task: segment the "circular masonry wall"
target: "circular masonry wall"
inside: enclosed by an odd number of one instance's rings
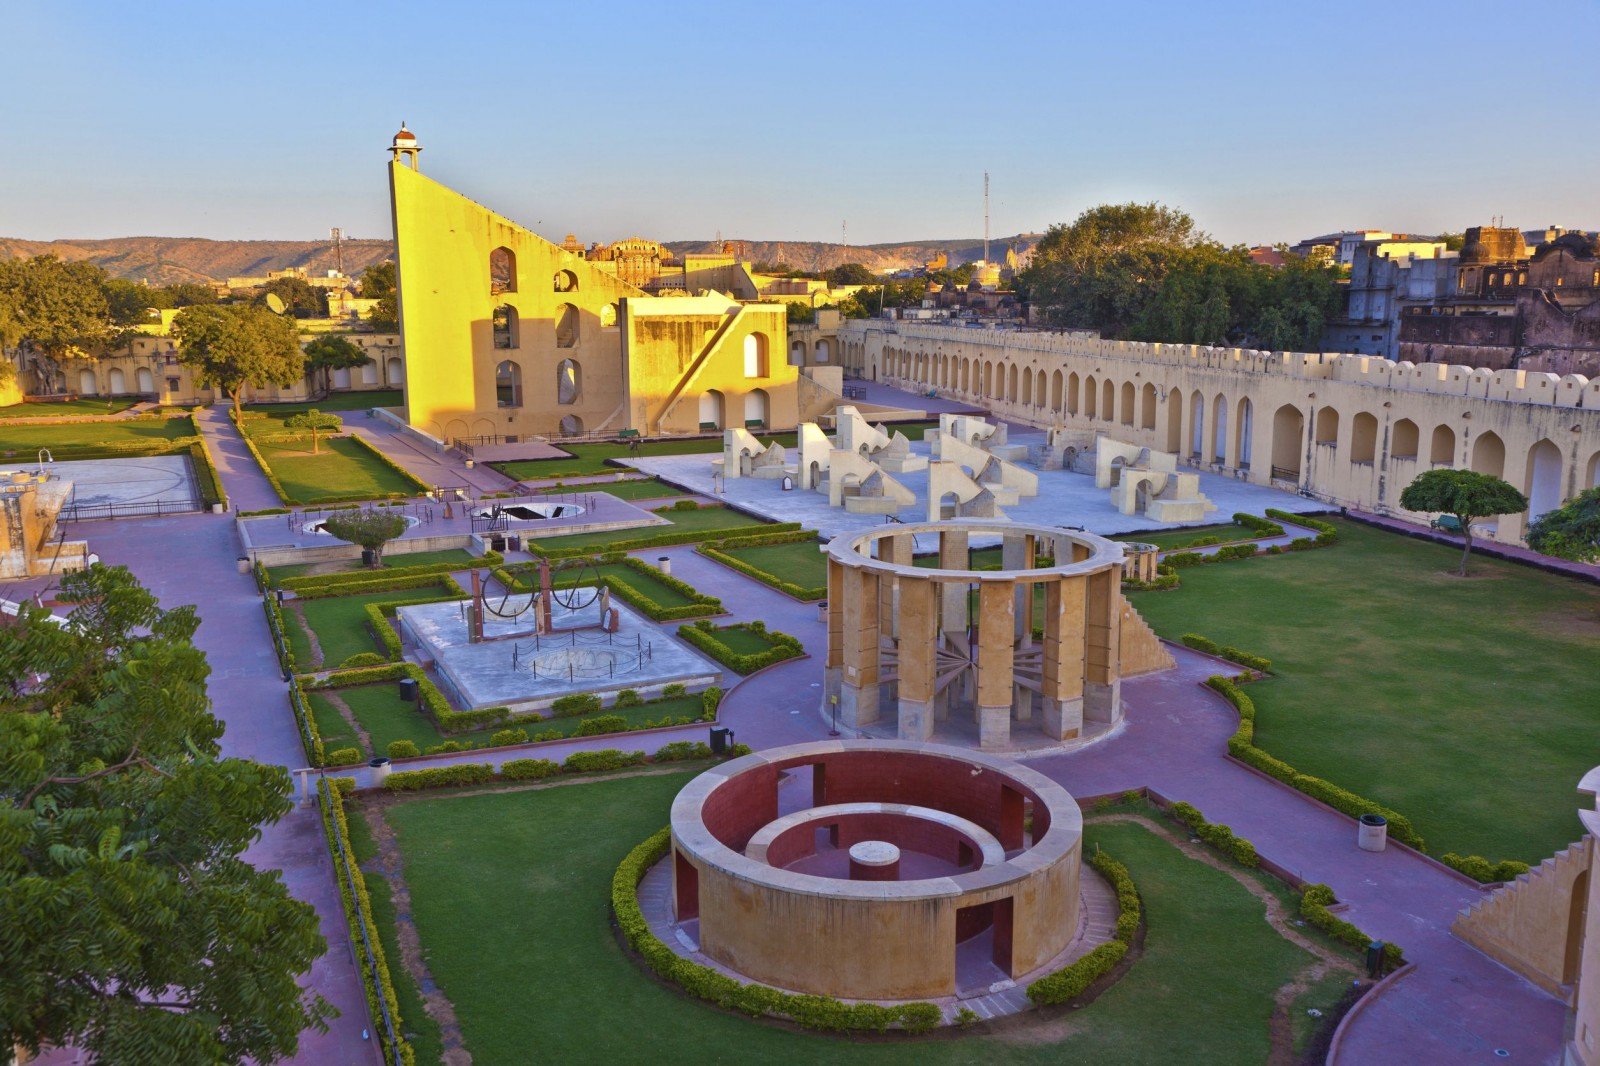
[[[1044,776],[1010,760],[964,749],[896,741],[826,741],[758,752],[707,771],[686,785],[674,802],[671,821],[674,917],[680,922],[697,922],[700,952],[746,978],[788,990],[879,1001],[950,996],[961,992],[963,970],[1014,977],[1033,971],[1062,952],[1078,932],[1082,816],[1071,794]],[[780,776],[810,777],[811,805],[779,813]]]

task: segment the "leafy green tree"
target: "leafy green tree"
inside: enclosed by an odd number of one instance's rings
[[[191,642],[199,620],[192,606],[163,611],[126,568],[98,565],[63,577],[60,599],[70,607],[68,625],[54,624],[46,611],[25,606],[16,625],[0,629],[0,960],[0,1047],[36,1052],[45,1045],[74,1045],[104,1063],[268,1062],[292,1055],[305,1028],[325,1029],[333,1008],[296,981],[326,949],[314,908],[290,897],[277,872],[257,870],[241,858],[246,849],[291,809],[289,776],[284,768],[220,756],[223,725],[209,710],[206,657]]]
[[[852,262],[829,269],[823,273],[824,279],[831,285],[858,285],[871,284],[879,281],[878,276],[862,263]]]
[[[32,372],[40,391],[49,393],[66,391],[66,363],[89,359],[124,342],[125,332],[114,323],[106,295],[106,273],[86,261],[66,262],[54,256],[40,256],[29,259],[0,260],[0,346],[18,351],[20,365]]]
[[[361,290],[363,298],[374,298],[378,302],[368,316],[368,320],[374,329],[385,331],[396,329],[398,325],[398,302],[394,261],[384,261],[368,267],[361,277]]]
[[[138,325],[149,320],[149,310],[173,307],[172,297],[166,290],[119,278],[107,278],[104,289],[112,321],[119,325]]]
[[[236,305],[204,305],[187,308],[174,318],[173,333],[180,345],[180,361],[194,369],[200,384],[220,388],[230,397],[236,420],[242,413],[242,398],[245,388],[270,384],[287,388],[303,378],[306,363],[292,319],[276,315],[257,304]]]
[[[322,412],[314,408],[291,416],[284,422],[287,429],[306,430],[311,433],[313,444],[313,454],[319,454],[319,437],[322,432],[336,433],[343,427],[342,419],[336,414]]]
[[[1464,547],[1458,574],[1466,577],[1472,546],[1471,522],[1476,519],[1518,513],[1528,509],[1528,500],[1522,493],[1500,478],[1470,470],[1440,468],[1422,472],[1402,491],[1400,502],[1402,507],[1413,512],[1447,514],[1453,516],[1460,526]]]
[[[1545,513],[1533,522],[1527,538],[1530,547],[1543,554],[1585,563],[1600,562],[1600,486],[1580,493],[1560,507]]]
[[[296,277],[275,278],[262,288],[257,300],[264,305],[268,295],[277,295],[283,302],[285,312],[296,318],[310,318],[325,317],[329,314],[326,290],[311,285],[306,280]]]
[[[402,513],[376,508],[363,509],[336,513],[324,520],[323,527],[329,534],[340,540],[359,545],[371,553],[369,566],[380,567],[382,551],[387,543],[403,534],[407,524]]]
[[[320,378],[320,388],[325,392],[331,389],[331,373],[336,370],[357,368],[373,362],[365,350],[345,337],[337,334],[325,334],[317,337],[306,345],[304,349],[307,370]]]
[[[196,283],[179,283],[165,287],[164,292],[171,303],[160,305],[179,308],[198,305],[219,303],[220,297],[212,287]]]
[[[786,306],[788,325],[803,325],[815,323],[815,308],[810,305],[796,301],[789,301]]]

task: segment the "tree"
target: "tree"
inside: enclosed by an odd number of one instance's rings
[[[1460,526],[1464,547],[1458,574],[1466,577],[1472,546],[1471,522],[1476,519],[1523,512],[1528,506],[1528,500],[1522,493],[1500,478],[1474,471],[1442,468],[1423,472],[1407,485],[1400,497],[1401,507],[1414,512],[1448,514],[1456,519]]]
[[[304,376],[304,357],[292,319],[281,317],[256,304],[238,305],[200,305],[185,309],[173,320],[173,333],[180,343],[180,361],[194,369],[200,384],[220,388],[231,398],[236,420],[242,413],[242,393],[247,387],[274,384],[284,388],[293,385]]]
[[[335,1009],[298,986],[297,979],[326,949],[314,908],[289,896],[278,872],[257,870],[241,858],[246,849],[292,808],[287,770],[219,754],[223,725],[209,710],[206,657],[191,642],[199,620],[192,606],[163,611],[126,568],[98,565],[63,577],[60,600],[70,606],[68,625],[54,624],[45,610],[24,606],[16,624],[0,630],[0,959],[0,1048],[74,1044],[99,1062],[265,1062],[292,1055],[305,1028],[324,1030]]]
[[[325,290],[311,285],[306,280],[296,277],[281,277],[272,280],[262,289],[258,301],[264,305],[268,295],[277,295],[283,302],[285,312],[296,318],[309,318],[326,317],[328,313],[327,294]]]
[[[872,284],[879,280],[876,274],[863,264],[856,262],[851,262],[826,270],[823,275],[825,280],[832,286]]]
[[[105,289],[107,278],[103,270],[85,261],[67,263],[51,255],[22,260],[0,260],[0,346],[19,350],[21,365],[33,372],[41,392],[66,391],[65,364],[74,360],[87,360],[122,343],[125,333],[113,323]]]
[[[394,261],[384,261],[370,266],[364,271],[361,281],[361,293],[364,298],[372,298],[378,301],[367,317],[375,330],[394,330],[398,324],[398,309],[395,265]]]
[[[118,278],[108,278],[103,287],[113,322],[120,325],[136,325],[149,321],[151,309],[174,307],[171,295],[165,290]]]
[[[307,430],[311,432],[313,443],[313,454],[319,454],[319,433],[324,432],[334,433],[342,429],[342,420],[337,414],[325,413],[313,408],[289,417],[285,422],[286,427],[292,429]]]
[[[1560,507],[1542,514],[1532,525],[1527,538],[1530,547],[1543,554],[1574,561],[1591,563],[1600,561],[1600,486],[1583,491]]]
[[[368,565],[375,568],[380,566],[383,547],[390,541],[400,536],[408,526],[402,513],[375,508],[335,513],[324,520],[323,527],[328,533],[338,539],[361,546],[370,553]]]
[[[786,304],[787,312],[787,322],[791,325],[806,325],[815,323],[815,308],[808,304],[796,301],[791,301]]]
[[[334,334],[325,334],[317,337],[305,346],[306,367],[311,373],[320,375],[322,392],[331,389],[331,374],[333,370],[352,369],[365,365],[372,361],[364,349],[342,336]]]

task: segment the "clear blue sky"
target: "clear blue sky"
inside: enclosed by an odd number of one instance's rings
[[[0,101],[0,235],[38,238],[146,235],[310,239],[339,224],[352,236],[389,236],[384,148],[402,118],[420,135],[424,171],[548,236],[609,240],[636,232],[659,239],[727,237],[837,240],[847,218],[851,244],[980,234],[982,170],[992,172],[994,234],[1041,229],[1102,201],[1158,199],[1187,210],[1225,241],[1270,242],[1355,226],[1428,233],[1484,222],[1497,213],[1518,226],[1598,226],[1600,6],[1590,2],[1112,2],[588,3],[215,3],[4,0],[5,91]]]

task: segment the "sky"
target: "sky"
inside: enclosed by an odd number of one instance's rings
[[[1600,5],[1591,0],[1266,2],[1016,2],[590,3],[362,2],[232,4],[113,0],[0,0],[7,84],[0,106],[0,236],[40,239],[149,235],[310,240],[339,225],[349,237],[390,237],[384,150],[403,119],[420,138],[422,171],[552,239],[612,240],[637,233],[656,239],[840,240],[861,244],[982,235],[982,172],[991,173],[993,235],[1042,230],[1098,203],[1157,200],[1185,210],[1223,242],[1273,243],[1349,227],[1435,234],[1504,217],[1508,225],[1598,228]]]

